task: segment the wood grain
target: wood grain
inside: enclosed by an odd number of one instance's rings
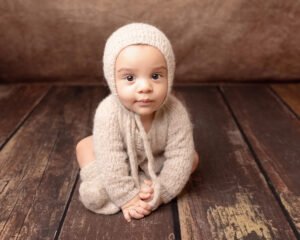
[[[0,180],[1,184],[0,195],[0,210],[1,214],[0,229],[0,239],[53,239],[57,232],[78,173],[78,166],[75,159],[75,146],[78,140],[91,132],[88,126],[91,122],[91,102],[96,96],[103,97],[105,92],[101,89],[74,87],[60,87],[51,90],[44,101],[42,101],[19,130],[5,146],[0,154]]]
[[[184,88],[178,89],[184,98],[193,120],[196,148],[200,155],[201,165],[197,172],[193,174],[187,187],[178,200],[178,204],[182,239],[195,239],[199,240],[220,239],[296,239],[276,200],[270,190],[263,176],[257,166],[249,149],[223,100],[221,95],[216,88],[204,87],[200,88]]]
[[[300,121],[282,104],[278,100],[271,91],[264,86],[241,87],[222,87],[223,91],[231,106],[247,138],[255,152],[260,163],[286,210],[289,214],[295,228],[298,232],[298,238],[300,231],[300,184],[299,180],[300,172]]]
[[[122,239],[167,239],[174,240],[176,235],[176,229],[174,229],[172,207],[172,203],[161,207],[147,217],[140,220],[132,220],[130,223],[126,222],[121,212],[113,215],[101,215],[93,213],[84,208],[78,198],[78,185],[73,198],[65,221],[59,239],[89,240],[92,239],[103,239],[107,240]]]
[[[178,199],[179,220],[175,201],[160,208],[146,219],[126,223],[121,213],[109,216],[93,214],[84,208],[78,199],[78,168],[75,157],[75,146],[79,139],[91,134],[94,112],[98,103],[108,92],[106,88],[98,87],[53,87],[44,98],[38,91],[46,93],[48,89],[32,90],[32,97],[28,86],[18,89],[14,86],[2,91],[0,86],[0,108],[11,105],[10,109],[17,108],[11,115],[15,122],[13,128],[18,129],[4,146],[0,153],[0,239],[198,239],[296,239],[299,235],[295,236],[277,200],[280,200],[294,228],[299,230],[299,151],[299,120],[266,86],[222,87],[225,99],[215,87],[176,87],[177,95],[183,99],[193,118],[196,148],[201,157],[201,166],[192,177],[184,191]],[[246,138],[246,142],[230,113],[231,108]],[[14,103],[14,91],[24,98]],[[270,185],[275,189],[278,199],[269,190]],[[255,162],[252,150],[259,164]],[[265,175],[270,183],[265,182]],[[23,105],[16,105],[23,101]],[[180,236],[178,223],[181,230]]]
[[[2,85],[0,88],[0,150],[5,143],[11,136],[14,132],[22,123],[35,107],[41,100],[45,95],[49,89],[49,86],[29,85],[24,86],[16,85]]]
[[[272,88],[295,113],[298,117],[299,119],[300,117],[300,84],[274,84],[271,86]]]

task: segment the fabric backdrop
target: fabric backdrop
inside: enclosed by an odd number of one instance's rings
[[[256,0],[177,0],[173,1],[101,0],[53,0],[49,1],[33,0],[5,0],[0,2],[0,82],[68,82],[97,83],[103,81],[101,61],[105,40],[114,30],[124,24],[132,22],[146,22],[155,25],[167,34],[173,45],[177,61],[176,82],[254,81],[285,80],[298,80],[300,75],[300,0],[270,0],[266,1]]]

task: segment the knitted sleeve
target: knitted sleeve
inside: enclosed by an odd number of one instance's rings
[[[129,168],[128,157],[122,137],[118,120],[118,106],[108,97],[101,102],[97,109],[95,114],[93,132],[94,150],[98,166],[102,169],[101,173],[103,181],[103,184],[110,198],[117,206],[121,207],[126,203],[137,195],[139,191],[135,186],[133,178],[129,174]]]
[[[167,139],[167,144],[165,150],[164,155],[166,159],[164,163],[163,167],[158,177],[158,180],[160,184],[160,196],[163,202],[166,203],[170,201],[174,198],[179,194],[186,184],[190,176],[193,163],[194,149],[193,130],[192,132],[193,127],[191,122],[187,111],[183,105],[179,100],[174,97],[174,101],[170,106],[168,134]]]

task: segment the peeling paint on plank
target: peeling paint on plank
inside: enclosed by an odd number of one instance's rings
[[[280,194],[280,198],[283,204],[287,210],[289,212],[290,216],[295,224],[295,225],[299,232],[300,230],[300,197],[296,195],[289,191],[285,192]]]
[[[184,239],[194,239],[193,237],[193,233],[195,230],[193,218],[191,214],[191,211],[190,206],[188,202],[188,194],[185,192],[183,192],[177,199],[178,209],[180,222],[181,238]]]
[[[236,193],[236,201],[234,205],[230,206],[218,206],[210,207],[207,211],[207,217],[212,235],[213,239],[226,239],[230,240],[249,239],[274,239],[277,234],[278,230],[272,226],[272,221],[266,219],[264,215],[261,211],[259,205],[253,205],[251,201],[254,195],[245,190]]]
[[[239,130],[237,129],[233,129],[235,130],[229,130],[227,131],[227,135],[231,144],[234,146],[244,147],[245,145],[241,134]]]

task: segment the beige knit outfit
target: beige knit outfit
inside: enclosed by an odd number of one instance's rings
[[[118,212],[122,206],[137,195],[145,178],[151,179],[154,184],[154,197],[149,203],[155,210],[161,202],[167,203],[179,194],[187,182],[191,172],[194,153],[193,128],[189,115],[182,103],[170,93],[172,86],[175,68],[175,59],[171,44],[165,35],[155,27],[147,24],[139,23],[133,23],[124,26],[115,31],[106,42],[103,59],[103,67],[105,78],[112,93],[101,101],[97,108],[94,120],[93,137],[96,160],[81,169],[80,175],[82,181],[79,188],[80,198],[85,207],[96,213],[111,214]],[[167,63],[168,73],[168,93],[164,102],[156,112],[150,130],[146,134],[139,115],[129,110],[123,106],[118,97],[115,85],[114,69],[117,56],[122,49],[132,44],[147,44],[155,47],[161,51]]]

